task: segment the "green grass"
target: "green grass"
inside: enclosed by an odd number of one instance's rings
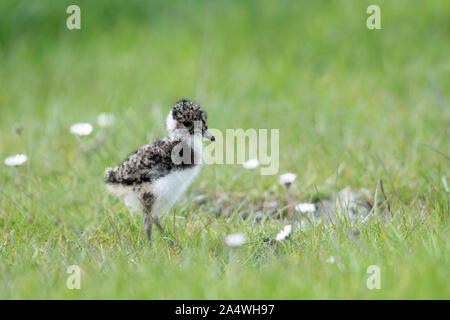
[[[374,1],[204,1],[153,1],[148,5],[141,1],[79,1],[82,12],[82,31],[68,31],[65,26],[65,10],[71,1],[1,1],[0,11],[0,158],[23,152],[30,156],[27,164],[15,169],[0,165],[0,298],[196,298],[347,299],[450,298],[449,194],[442,184],[442,175],[450,179],[449,164],[450,4],[445,1],[375,1],[381,6],[382,30],[370,31],[365,27],[366,7]],[[282,243],[268,243],[288,221],[271,218],[255,224],[251,216],[262,202],[286,198],[276,176],[261,176],[238,165],[207,165],[183,199],[161,222],[183,250],[170,250],[156,231],[151,246],[146,243],[140,215],[130,215],[123,203],[106,193],[102,176],[105,168],[117,164],[138,146],[165,134],[164,119],[170,107],[180,96],[194,99],[207,109],[211,128],[280,128],[280,171],[299,175],[292,189],[294,202],[307,201],[319,194],[328,195],[345,187],[367,188],[374,194],[378,179],[382,179],[392,208],[391,214],[374,216],[366,224],[344,221],[334,224],[319,223],[310,229],[301,229],[294,220],[292,237]],[[118,124],[104,132],[106,139],[90,151],[80,152],[80,144],[92,143],[99,129],[81,142],[68,132],[71,124],[82,121],[95,122],[99,112],[115,113]],[[66,289],[66,267],[75,264],[82,268],[81,290]],[[376,264],[381,268],[381,290],[367,290],[367,266]],[[245,232],[249,240],[245,246],[232,249],[222,243],[226,233]],[[218,206],[231,215],[229,219],[213,214]],[[16,123],[25,126],[21,136],[13,132]],[[334,264],[324,263],[331,255],[337,260]],[[241,217],[245,211],[251,214],[245,222]]]

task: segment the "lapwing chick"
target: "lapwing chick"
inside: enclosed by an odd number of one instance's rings
[[[203,146],[202,139],[205,138],[214,141],[215,139],[207,129],[207,114],[200,106],[191,101],[183,99],[176,103],[170,111],[167,117],[166,124],[168,132],[168,136],[143,146],[130,155],[117,168],[106,170],[107,189],[115,195],[123,199],[129,208],[143,213],[144,229],[148,240],[151,241],[152,225],[154,221],[158,228],[173,247],[173,241],[168,238],[157,217],[167,211],[185,191],[199,173],[201,167]]]

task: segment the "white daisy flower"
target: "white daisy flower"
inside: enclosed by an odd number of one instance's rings
[[[102,114],[101,112],[97,118],[97,122],[100,127],[109,127],[115,124],[115,116],[112,114],[105,113],[103,112]]]
[[[93,126],[89,123],[76,123],[70,127],[70,132],[73,134],[80,136],[85,136],[91,134],[91,133],[93,130]]]
[[[287,173],[280,175],[280,177],[279,178],[281,183],[285,185],[289,185],[294,182],[297,176],[293,173]]]
[[[17,166],[21,165],[27,161],[27,156],[24,154],[19,154],[12,156],[8,157],[4,160],[4,164],[8,166]]]
[[[246,240],[246,238],[245,234],[241,233],[237,233],[235,234],[231,234],[226,236],[225,238],[225,242],[228,246],[235,247],[240,246],[244,244]]]
[[[316,208],[314,204],[312,203],[300,203],[295,206],[295,210],[304,213],[312,213],[316,211]]]
[[[259,161],[256,159],[251,159],[243,163],[243,167],[246,169],[253,169],[258,167],[259,165]]]
[[[334,256],[330,256],[325,262],[330,264],[334,264],[335,263],[335,259]]]
[[[291,232],[292,228],[292,226],[290,225],[286,225],[277,235],[275,239],[275,240],[280,241],[281,241],[288,237]]]

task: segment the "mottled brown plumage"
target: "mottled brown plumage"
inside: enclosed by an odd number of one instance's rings
[[[182,139],[171,140],[167,137],[143,146],[130,155],[116,168],[107,172],[107,183],[117,183],[127,185],[139,185],[146,182],[150,183],[168,174],[173,170],[180,170],[193,166],[193,160],[189,161],[186,160],[179,164],[174,163],[172,159],[172,152],[175,146],[184,143]],[[190,146],[186,146],[187,149],[194,153],[194,151]],[[183,149],[182,147],[178,155],[183,156]]]
[[[200,106],[191,101],[183,99],[176,103],[169,113],[167,121],[168,136],[141,147],[129,156],[116,168],[107,170],[106,177],[108,189],[116,195],[125,199],[126,204],[133,208],[144,212],[144,225],[147,236],[150,241],[152,217],[163,234],[165,234],[157,217],[158,212],[174,203],[192,181],[198,173],[198,168],[201,162],[202,151],[201,142],[202,136],[214,141],[214,137],[207,131],[207,114]]]

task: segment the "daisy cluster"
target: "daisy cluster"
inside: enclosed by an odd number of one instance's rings
[[[79,122],[81,123],[76,123],[70,126],[69,132],[77,136],[81,137],[90,135],[93,132],[94,128],[92,124],[87,122]],[[6,166],[15,167],[21,166],[23,164],[28,160],[27,154],[17,154],[5,158],[4,163]],[[115,118],[113,114],[102,113],[97,116],[97,123],[99,127],[104,128],[112,126],[115,122]],[[20,127],[20,130],[16,128],[16,132],[20,134],[24,127]]]
[[[245,234],[241,233],[237,233],[235,234],[230,234],[225,237],[225,244],[231,247],[237,247],[242,245],[246,243],[246,238]],[[293,184],[297,177],[297,175],[290,172],[279,175],[279,182],[283,185],[288,189]],[[317,210],[315,204],[311,203],[299,203],[295,205],[295,211],[303,213],[313,213]],[[275,240],[280,242],[288,238],[292,231],[292,225],[288,225],[284,226],[282,230],[275,236]],[[255,169],[259,167],[259,161],[256,159],[249,159],[242,164],[244,169],[250,170]]]

